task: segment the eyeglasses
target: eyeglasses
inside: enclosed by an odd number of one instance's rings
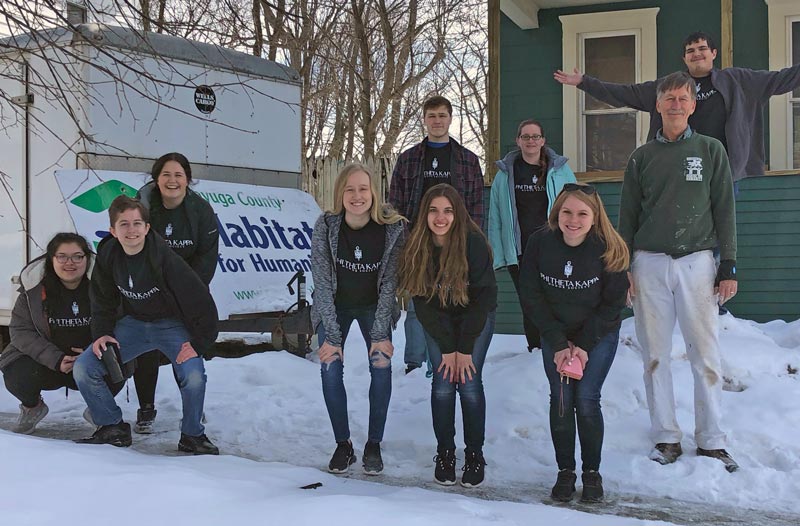
[[[77,264],[81,262],[85,259],[86,255],[82,253],[77,253],[70,256],[65,254],[56,254],[55,257],[56,261],[61,264],[65,264],[69,259],[73,263]]]
[[[542,139],[545,137],[542,135],[535,134],[533,135],[523,134],[525,135],[520,135],[519,138],[524,141],[535,140],[537,141]]]
[[[593,195],[597,192],[596,188],[590,185],[584,185],[573,183],[568,183],[563,185],[562,192],[569,192],[576,191],[580,191],[587,195]]]

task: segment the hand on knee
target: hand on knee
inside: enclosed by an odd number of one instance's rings
[[[381,351],[377,349],[373,349],[370,354],[369,359],[371,367],[379,369],[385,369],[391,366],[391,358]]]

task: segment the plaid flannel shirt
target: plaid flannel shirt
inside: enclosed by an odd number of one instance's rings
[[[389,202],[404,216],[408,219],[411,227],[419,211],[423,186],[423,167],[425,158],[427,137],[422,142],[404,151],[398,158],[393,171],[390,187]],[[451,181],[456,191],[463,197],[468,212],[473,220],[483,229],[484,209],[483,199],[484,181],[478,157],[451,137]]]

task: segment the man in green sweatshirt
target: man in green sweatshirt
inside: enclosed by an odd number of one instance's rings
[[[722,144],[716,139],[693,132],[687,121],[696,108],[696,83],[686,72],[666,76],[658,86],[656,108],[664,123],[655,138],[632,153],[625,172],[620,208],[619,231],[631,250],[631,286],[637,338],[642,347],[644,378],[651,420],[651,434],[655,444],[649,458],[662,464],[672,463],[682,454],[681,443],[682,434],[676,418],[670,358],[674,325],[677,319],[683,335],[695,382],[695,435],[698,455],[720,459],[731,473],[739,467],[725,449],[726,437],[720,426],[721,414],[722,375],[718,336],[718,306],[736,295],[737,285],[735,274],[736,232],[733,188],[728,157]],[[712,250],[719,244],[721,264],[716,268]]]

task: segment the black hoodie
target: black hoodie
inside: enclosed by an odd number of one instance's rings
[[[190,342],[196,352],[202,355],[215,341],[218,334],[217,325],[218,315],[215,303],[207,287],[183,259],[172,251],[163,239],[151,231],[147,234],[142,254],[149,276],[156,285],[152,290],[160,312],[159,317],[171,317],[181,320],[190,334]],[[128,266],[129,258],[116,238],[108,236],[99,243],[91,288],[92,320],[92,335],[94,339],[107,335],[113,336],[120,305],[125,314],[144,321],[153,320],[152,313],[138,312],[136,304],[121,294],[114,276]],[[120,288],[126,288],[128,283],[119,283]]]

